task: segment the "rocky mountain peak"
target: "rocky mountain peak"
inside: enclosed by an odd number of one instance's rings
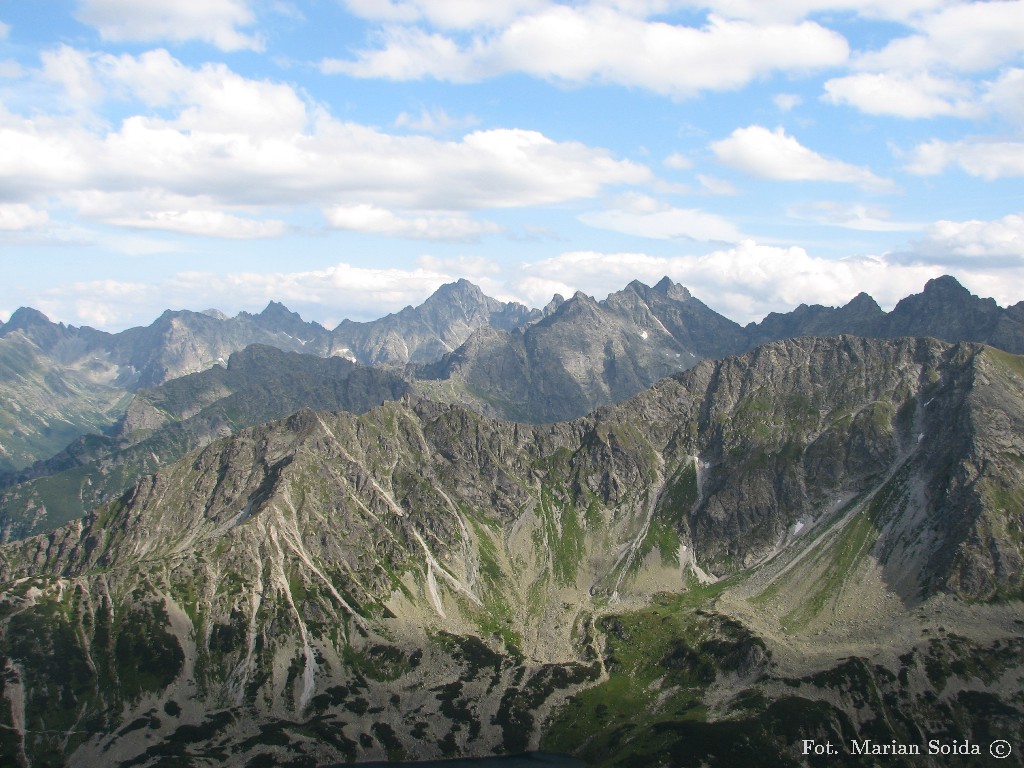
[[[54,323],[45,315],[36,309],[25,307],[21,307],[14,312],[8,322],[0,328],[0,338],[6,337],[19,331],[34,344],[42,349],[53,349],[64,339],[77,333],[77,329],[68,327],[61,323]]]
[[[883,311],[874,298],[865,292],[861,291],[842,309],[847,309],[861,311],[868,311],[882,313]]]
[[[899,301],[886,320],[891,328],[887,335],[896,335],[897,331],[904,334],[932,336],[945,339],[984,340],[991,334],[993,328],[998,322],[1002,312],[992,298],[982,299],[972,294],[953,277],[947,275],[927,281],[922,293],[909,296]]]
[[[301,320],[299,315],[289,310],[283,303],[275,301],[270,301],[267,306],[258,316],[259,317],[267,320],[288,319],[292,319],[297,318]]]
[[[48,328],[54,325],[45,314],[35,309],[28,307],[19,307],[11,316],[7,323],[0,328],[0,333],[6,335],[18,330],[27,331],[34,328]]]
[[[543,317],[546,317],[552,314],[565,302],[565,298],[560,294],[556,293],[549,302],[542,310]]]
[[[969,297],[971,294],[956,278],[950,275],[945,275],[928,280],[925,285],[923,291],[924,295],[937,295]]]
[[[665,295],[670,298],[679,301],[683,301],[693,298],[689,290],[680,284],[673,282],[668,276],[664,276],[654,287],[654,290]]]
[[[600,312],[600,306],[594,298],[580,291],[576,291],[570,298],[561,304],[553,316],[574,316],[587,315]]]

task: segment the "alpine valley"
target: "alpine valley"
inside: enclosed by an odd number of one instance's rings
[[[0,527],[0,764],[20,766],[314,766],[551,752],[594,766],[975,766],[999,739],[1013,748],[1001,765],[1022,765],[1024,714],[1024,302],[1003,309],[943,276],[886,313],[864,293],[842,308],[803,307],[742,328],[666,278],[653,287],[634,282],[600,302],[580,293],[537,310],[491,299],[465,280],[443,287],[423,304],[378,320],[324,329],[273,303],[259,315],[167,312],[151,326],[112,334],[53,323],[35,310],[21,309],[0,327]]]

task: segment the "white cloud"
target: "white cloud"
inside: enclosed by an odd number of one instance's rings
[[[893,20],[906,22],[915,19],[928,12],[939,10],[959,0],[769,0],[682,0],[677,5],[711,9],[715,12],[728,17],[764,21],[795,21],[819,13],[851,11],[864,18]]]
[[[990,180],[1006,177],[1024,176],[1024,142],[1015,141],[983,140],[967,140],[948,142],[937,139],[917,145],[911,153],[906,166],[909,172],[920,175],[935,175],[941,173],[950,165],[957,165],[970,175]]]
[[[473,126],[479,123],[479,119],[471,115],[460,118],[451,117],[445,110],[439,107],[431,108],[422,107],[418,115],[413,115],[406,112],[400,113],[395,121],[395,126],[433,134],[444,134],[459,129]]]
[[[15,79],[23,76],[25,71],[19,62],[11,59],[0,59],[0,78],[9,79]]]
[[[79,55],[65,48],[58,57],[86,80],[90,73],[106,95],[122,93],[141,100],[157,114],[130,114],[114,127],[102,122],[34,114],[31,120],[0,110],[0,181],[9,199],[49,196],[72,203],[85,215],[128,226],[216,234],[233,237],[275,236],[283,231],[280,221],[260,221],[266,208],[283,205],[340,206],[366,205],[403,210],[449,211],[555,203],[594,196],[610,185],[646,183],[653,178],[649,168],[616,158],[610,152],[571,141],[556,142],[533,130],[499,129],[472,132],[453,142],[424,136],[390,134],[375,128],[335,120],[323,107],[310,103],[288,85],[244,78],[220,64],[191,68],[161,50],[135,56]]]
[[[984,98],[987,105],[1013,123],[1019,129],[1024,129],[1024,69],[1016,68],[1011,68],[1001,73],[996,81],[988,83],[988,90]]]
[[[36,210],[28,205],[19,203],[9,204],[0,203],[0,231],[20,231],[35,228],[45,225],[49,220],[48,214],[44,211]]]
[[[833,104],[847,104],[871,115],[891,115],[906,118],[929,118],[939,116],[951,116],[967,118],[981,117],[983,111],[970,85],[959,80],[937,77],[925,72],[909,74],[887,72],[883,73],[862,73],[828,80],[825,84],[825,100]]]
[[[652,239],[681,239],[701,241],[736,242],[744,238],[734,224],[723,217],[696,209],[682,209],[668,206],[644,195],[635,195],[620,200],[620,207],[609,210],[585,213],[578,217],[580,221],[590,226]]]
[[[814,203],[791,207],[787,211],[787,215],[793,218],[830,226],[840,227],[860,231],[883,232],[921,231],[926,225],[920,222],[892,220],[890,212],[884,208],[869,206],[859,203],[840,203],[828,201],[819,201]]]
[[[788,112],[803,103],[803,98],[796,94],[780,93],[773,97],[773,102],[778,109],[783,112]]]
[[[117,217],[106,220],[111,224],[130,228],[160,230],[185,234],[234,239],[249,239],[278,237],[287,233],[289,227],[281,220],[256,220],[238,216],[221,211],[189,210],[171,210],[169,211],[148,211],[140,216],[127,218]]]
[[[687,170],[692,168],[693,164],[691,160],[681,153],[676,152],[667,156],[664,161],[664,165],[675,170]]]
[[[66,99],[76,105],[86,105],[99,100],[102,96],[102,90],[94,75],[92,66],[89,61],[89,55],[63,44],[58,49],[51,51],[43,51],[40,55],[42,65],[42,74],[44,78],[61,86]]]
[[[1019,83],[1013,82],[1013,70],[1005,71],[1005,67],[1021,59],[1024,49],[1020,43],[1020,29],[1024,28],[1024,3],[1019,0],[990,0],[986,2],[947,2],[903,20],[914,33],[893,39],[880,49],[856,53],[851,63],[858,72],[826,81],[823,99],[834,104],[847,104],[871,115],[890,115],[912,119],[950,116],[973,119],[985,116],[991,110],[1020,117]],[[978,82],[977,74],[1002,69],[996,82]]]
[[[700,183],[702,188],[708,193],[714,195],[729,196],[738,194],[738,191],[732,183],[726,180],[698,173],[697,178]]]
[[[726,316],[740,323],[760,320],[770,312],[788,312],[800,303],[817,303],[829,306],[842,306],[863,290],[872,295],[882,306],[891,308],[900,298],[920,291],[927,280],[951,272],[974,290],[983,290],[1004,305],[1020,300],[1018,286],[1024,284],[1024,268],[1006,271],[1001,282],[989,279],[986,272],[931,264],[900,263],[883,257],[867,257],[832,260],[811,256],[803,248],[766,246],[747,239],[733,247],[693,257],[656,257],[642,253],[571,252],[522,266],[522,276],[513,285],[536,306],[554,289],[566,296],[578,289],[600,298],[635,278],[652,285],[664,274],[688,287],[694,296]],[[1020,277],[1013,286],[1006,279]]]
[[[330,328],[345,318],[368,320],[420,303],[442,284],[453,281],[462,275],[426,266],[411,269],[358,267],[344,262],[320,270],[256,273],[181,272],[160,281],[148,283],[114,280],[83,281],[61,285],[26,299],[53,319],[78,325],[83,323],[110,330],[150,324],[164,308],[199,310],[215,307],[231,315],[241,311],[259,311],[271,300],[281,301],[306,319],[320,322]]]
[[[233,239],[255,239],[285,236],[289,229],[283,221],[239,215],[223,210],[223,206],[209,196],[174,194],[152,187],[126,192],[106,192],[98,190],[66,192],[61,198],[87,218],[107,224],[132,229],[164,231],[192,235]]]
[[[1019,0],[990,0],[986,2],[957,3],[922,17],[916,24],[920,33],[894,40],[878,51],[868,52],[856,58],[855,65],[862,69],[879,71],[900,70],[916,72],[933,67],[963,72],[977,72],[992,69],[1021,58],[1021,31],[1024,27],[1024,3]]]
[[[414,239],[461,241],[470,242],[478,240],[481,235],[501,232],[502,228],[494,222],[475,220],[464,215],[447,213],[422,216],[400,216],[390,210],[367,204],[334,206],[325,211],[325,218],[332,228]]]
[[[964,258],[981,261],[1002,260],[1018,265],[1024,265],[1024,214],[1011,214],[996,220],[939,221],[928,227],[925,239],[913,244],[913,253],[930,260],[937,259],[942,262],[954,259],[962,263]]]
[[[354,61],[327,59],[321,65],[324,72],[339,72],[358,77],[377,77],[403,80],[430,77],[458,82],[477,81],[512,71],[567,83],[608,83],[641,87],[675,97],[691,96],[701,91],[739,88],[759,77],[780,71],[799,71],[843,64],[850,53],[844,37],[811,21],[798,24],[756,24],[711,16],[704,27],[697,28],[646,20],[597,3],[579,7],[554,5],[532,14],[517,17],[497,34],[478,36],[464,46],[447,36],[407,26],[387,27],[383,48],[362,51]]]
[[[780,127],[773,132],[759,125],[736,129],[728,138],[711,143],[711,148],[720,162],[761,178],[790,181],[824,181],[856,184],[868,190],[885,191],[892,189],[892,181],[876,176],[869,170],[834,159],[825,157],[803,146]]]
[[[477,0],[344,0],[346,7],[354,14],[367,19],[389,22],[409,22],[425,21],[438,27],[460,29],[503,25],[522,13],[540,10],[550,4],[545,0],[488,0],[484,3]]]
[[[0,40],[5,40],[8,36],[11,28],[9,24],[0,21]]]
[[[240,32],[239,27],[249,27],[255,23],[255,16],[246,0],[120,0],[82,0],[78,18],[85,23],[96,28],[104,39],[116,42],[148,42],[165,40],[179,43],[194,40],[207,42],[224,51],[249,50],[262,50],[263,44],[259,36]]]
[[[301,133],[317,116],[317,107],[308,103],[289,85],[242,77],[222,64],[205,64],[197,68],[188,67],[161,48],[135,56],[102,55],[96,58],[96,69],[112,92],[124,91],[147,106],[177,110],[172,119],[151,121],[155,125],[164,125],[178,129],[214,133],[243,134],[251,137],[270,136],[285,136]]]

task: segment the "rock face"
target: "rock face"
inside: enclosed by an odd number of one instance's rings
[[[463,278],[455,283],[444,285],[418,307],[407,307],[399,312],[371,322],[362,323],[345,320],[332,332],[333,349],[343,348],[351,350],[358,361],[368,365],[418,363],[432,362],[459,346],[477,329],[486,328],[505,330],[522,326],[540,318],[541,312],[513,302],[503,303],[487,296],[476,286]]]
[[[462,407],[403,397],[360,414],[309,411],[238,432],[136,482],[119,500],[61,529],[0,548],[0,664],[4,665],[1,751],[14,764],[135,764],[216,760],[233,765],[481,755],[543,747],[569,751],[601,764],[690,763],[799,762],[799,739],[920,739],[939,728],[944,739],[1021,738],[1024,574],[1024,360],[990,348],[924,339],[870,340],[842,336],[774,342],[742,357],[702,362],[633,398],[576,421],[534,426],[490,420]],[[571,311],[595,313],[579,300]]]
[[[418,390],[430,397],[444,397],[446,392],[456,401],[472,403],[479,411],[495,416],[533,422],[549,422],[579,417],[599,406],[622,401],[668,375],[689,368],[701,359],[719,357],[744,347],[742,328],[709,309],[681,286],[665,279],[652,288],[635,281],[600,303],[580,292],[545,311],[545,318],[526,327],[506,332],[489,329],[478,330],[463,346],[434,365],[424,367],[416,373],[424,382]]]

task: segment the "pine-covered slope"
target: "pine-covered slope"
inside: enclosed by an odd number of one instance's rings
[[[573,422],[532,426],[490,420],[460,407],[405,398],[357,415],[306,410],[219,441],[137,484],[119,501],[61,529],[0,548],[3,755],[22,764],[203,764],[209,760],[248,765],[511,752],[541,746],[575,753],[595,764],[801,763],[800,738],[1005,738],[1020,744],[1024,498],[1024,364],[1020,358],[976,345],[913,339],[882,341],[845,338],[788,340],[721,362],[703,362],[624,403]]]

